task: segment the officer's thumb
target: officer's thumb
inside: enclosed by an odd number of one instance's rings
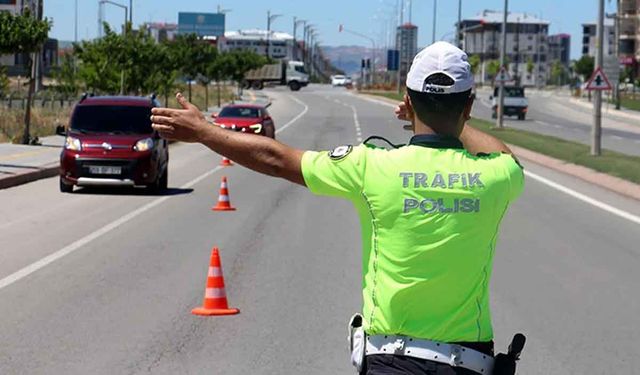
[[[177,102],[181,105],[182,108],[187,110],[191,109],[196,108],[193,104],[189,103],[187,99],[179,92],[176,95]]]

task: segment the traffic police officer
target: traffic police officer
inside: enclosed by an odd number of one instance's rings
[[[182,110],[153,108],[152,125],[164,138],[192,142],[201,142],[216,152],[259,172],[283,178],[308,187],[313,193],[346,198],[355,205],[362,224],[363,260],[363,312],[353,325],[362,325],[361,342],[353,342],[352,360],[362,374],[488,374],[493,372],[493,334],[490,315],[488,290],[499,225],[509,205],[523,189],[523,171],[507,146],[495,138],[467,125],[473,102],[473,76],[465,53],[451,44],[438,42],[421,51],[415,58],[407,77],[405,101],[395,110],[398,118],[411,121],[414,133],[408,145],[390,150],[376,148],[365,144],[357,146],[340,146],[329,152],[301,151],[265,137],[249,137],[210,126],[197,108],[178,95]]]

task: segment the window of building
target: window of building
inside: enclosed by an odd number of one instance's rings
[[[529,45],[527,49],[529,50],[527,51],[532,51],[533,50],[533,46]]]

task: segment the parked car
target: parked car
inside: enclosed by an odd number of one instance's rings
[[[167,189],[168,180],[168,164],[169,158],[167,141],[161,138],[152,130],[150,118],[152,108],[160,105],[154,97],[112,96],[95,97],[84,95],[72,112],[68,128],[63,127],[56,129],[57,134],[66,136],[60,159],[60,192],[71,193],[75,186],[144,186],[151,190]]]
[[[519,120],[525,120],[526,114],[528,110],[528,101],[525,95],[524,87],[516,86],[504,86],[504,110],[503,112],[505,116],[517,116]],[[492,117],[497,118],[497,110],[499,98],[499,87],[495,87],[493,95],[489,97],[492,102]]]
[[[267,106],[252,104],[233,104],[225,106],[218,114],[213,114],[214,124],[226,129],[249,134],[256,134],[266,136],[275,139],[275,125],[271,116],[267,110]]]
[[[347,84],[347,77],[343,75],[335,75],[331,76],[331,82],[332,86],[336,87],[337,86],[346,86]]]

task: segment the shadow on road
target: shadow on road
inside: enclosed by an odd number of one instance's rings
[[[194,189],[190,188],[186,189],[180,188],[171,188],[161,191],[155,192],[140,188],[120,187],[81,187],[75,190],[73,194],[102,195],[119,195],[142,196],[171,196],[188,194],[192,193]]]

